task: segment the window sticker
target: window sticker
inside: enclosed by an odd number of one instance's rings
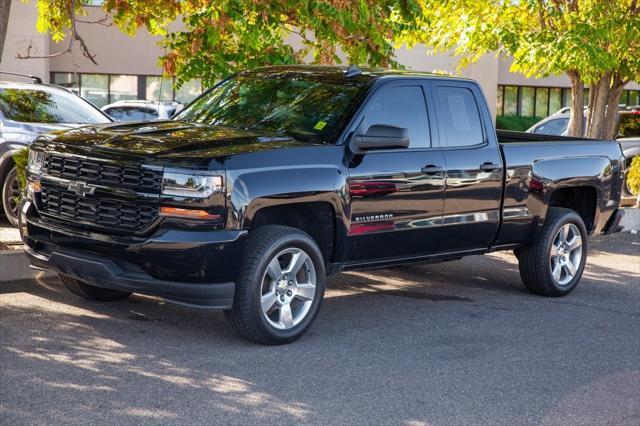
[[[320,131],[324,129],[328,122],[322,121],[321,120],[317,122],[313,128],[316,130]]]

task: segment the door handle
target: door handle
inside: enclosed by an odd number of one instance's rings
[[[428,175],[431,175],[439,173],[443,171],[443,168],[438,166],[432,165],[427,165],[421,169],[421,172]]]
[[[501,167],[498,165],[490,162],[486,162],[481,165],[480,166],[480,170],[485,171],[493,171],[498,169]]]

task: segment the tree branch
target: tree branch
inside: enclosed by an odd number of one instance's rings
[[[69,14],[71,22],[71,25],[69,37],[69,42],[66,49],[62,51],[47,55],[34,56],[30,53],[33,46],[30,42],[29,47],[28,45],[26,55],[23,55],[18,52],[16,58],[19,59],[41,59],[57,57],[69,53],[71,53],[75,42],[79,42],[82,55],[89,59],[94,65],[98,65],[94,55],[90,51],[83,37],[78,32],[76,26],[77,19],[76,18],[75,8],[76,0],[72,0],[69,9]],[[98,20],[96,23],[102,20]],[[104,19],[106,20],[106,15]]]

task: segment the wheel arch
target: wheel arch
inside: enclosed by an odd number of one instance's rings
[[[598,195],[596,187],[589,185],[573,186],[561,187],[554,190],[549,194],[548,208],[555,207],[562,207],[570,209],[579,214],[584,223],[588,233],[592,232],[594,228],[598,201]]]
[[[251,230],[267,225],[278,225],[291,227],[301,230],[309,235],[318,245],[323,255],[326,264],[330,263],[335,257],[336,249],[336,241],[340,241],[336,234],[339,229],[335,207],[328,201],[309,201],[307,202],[283,203],[263,207],[255,210],[249,219],[245,221],[243,228]]]

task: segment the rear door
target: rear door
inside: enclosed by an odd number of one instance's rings
[[[410,139],[410,148],[378,150],[355,156],[349,164],[348,186],[351,203],[349,237],[350,261],[362,261],[433,253],[439,244],[433,233],[441,218],[444,201],[444,184],[445,168],[443,151],[438,147],[431,145],[437,131],[431,124],[435,120],[432,103],[421,80],[404,81],[390,81],[377,88],[365,103],[354,123],[359,123],[350,131],[364,133],[373,124],[383,124],[407,128]]]
[[[447,229],[446,246],[448,251],[457,251],[487,248],[492,242],[498,230],[500,218],[503,182],[503,162],[492,125],[492,121],[484,97],[478,87],[474,83],[442,80],[429,82],[436,104],[437,121],[447,169],[446,190],[442,221],[443,227]]]

